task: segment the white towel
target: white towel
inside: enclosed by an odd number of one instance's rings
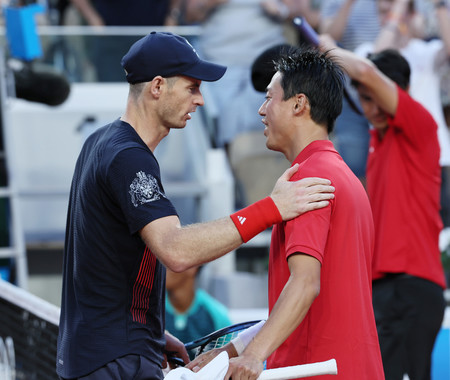
[[[227,353],[225,351],[221,353],[199,371],[196,373],[184,367],[179,367],[175,369],[170,371],[164,378],[164,380],[223,380],[227,372],[229,364],[229,358]]]

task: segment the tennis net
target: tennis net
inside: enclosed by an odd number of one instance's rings
[[[56,372],[56,348],[58,332],[59,314],[59,308],[22,289],[0,279],[0,380],[49,380],[58,379]]]

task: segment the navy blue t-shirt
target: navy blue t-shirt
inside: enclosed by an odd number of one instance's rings
[[[83,376],[119,357],[129,354],[144,355],[155,363],[155,369],[160,366],[164,344],[164,316],[165,268],[146,246],[138,232],[151,221],[170,215],[177,215],[174,207],[164,194],[158,162],[151,151],[128,123],[117,120],[95,132],[86,140],[75,167],[68,210],[63,269],[63,292],[57,354],[57,372],[63,379]]]

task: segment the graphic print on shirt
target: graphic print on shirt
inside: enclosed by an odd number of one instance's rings
[[[148,312],[150,304],[150,297],[153,286],[156,268],[156,258],[149,249],[145,247],[144,255],[142,260],[137,278],[133,287],[133,294],[131,310],[133,321],[145,324],[147,323],[146,314]]]
[[[164,197],[160,189],[157,181],[151,174],[147,174],[142,171],[136,173],[136,177],[130,185],[130,189],[129,193],[131,196],[131,200],[134,206],[138,207],[140,203],[141,205],[146,203],[151,202],[158,200],[162,197]]]

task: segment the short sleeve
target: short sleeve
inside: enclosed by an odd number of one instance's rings
[[[397,86],[398,92],[398,104],[396,112],[393,118],[389,117],[389,123],[390,127],[402,131],[411,144],[415,146],[419,149],[423,146],[423,142],[431,139],[431,137],[436,136],[437,130],[437,125],[431,114],[419,103],[403,90]]]
[[[177,215],[175,208],[166,196],[161,182],[159,165],[156,159],[150,151],[140,146],[136,146],[121,150],[113,158],[110,164],[106,169],[106,183],[114,200],[118,205],[129,227],[130,233],[135,233],[154,220],[171,215]]]
[[[331,207],[329,206],[321,209],[308,212],[286,223],[285,229],[286,243],[286,259],[291,255],[297,253],[303,253],[316,258],[319,262],[323,263],[325,249],[327,241],[329,230],[331,214]]]

